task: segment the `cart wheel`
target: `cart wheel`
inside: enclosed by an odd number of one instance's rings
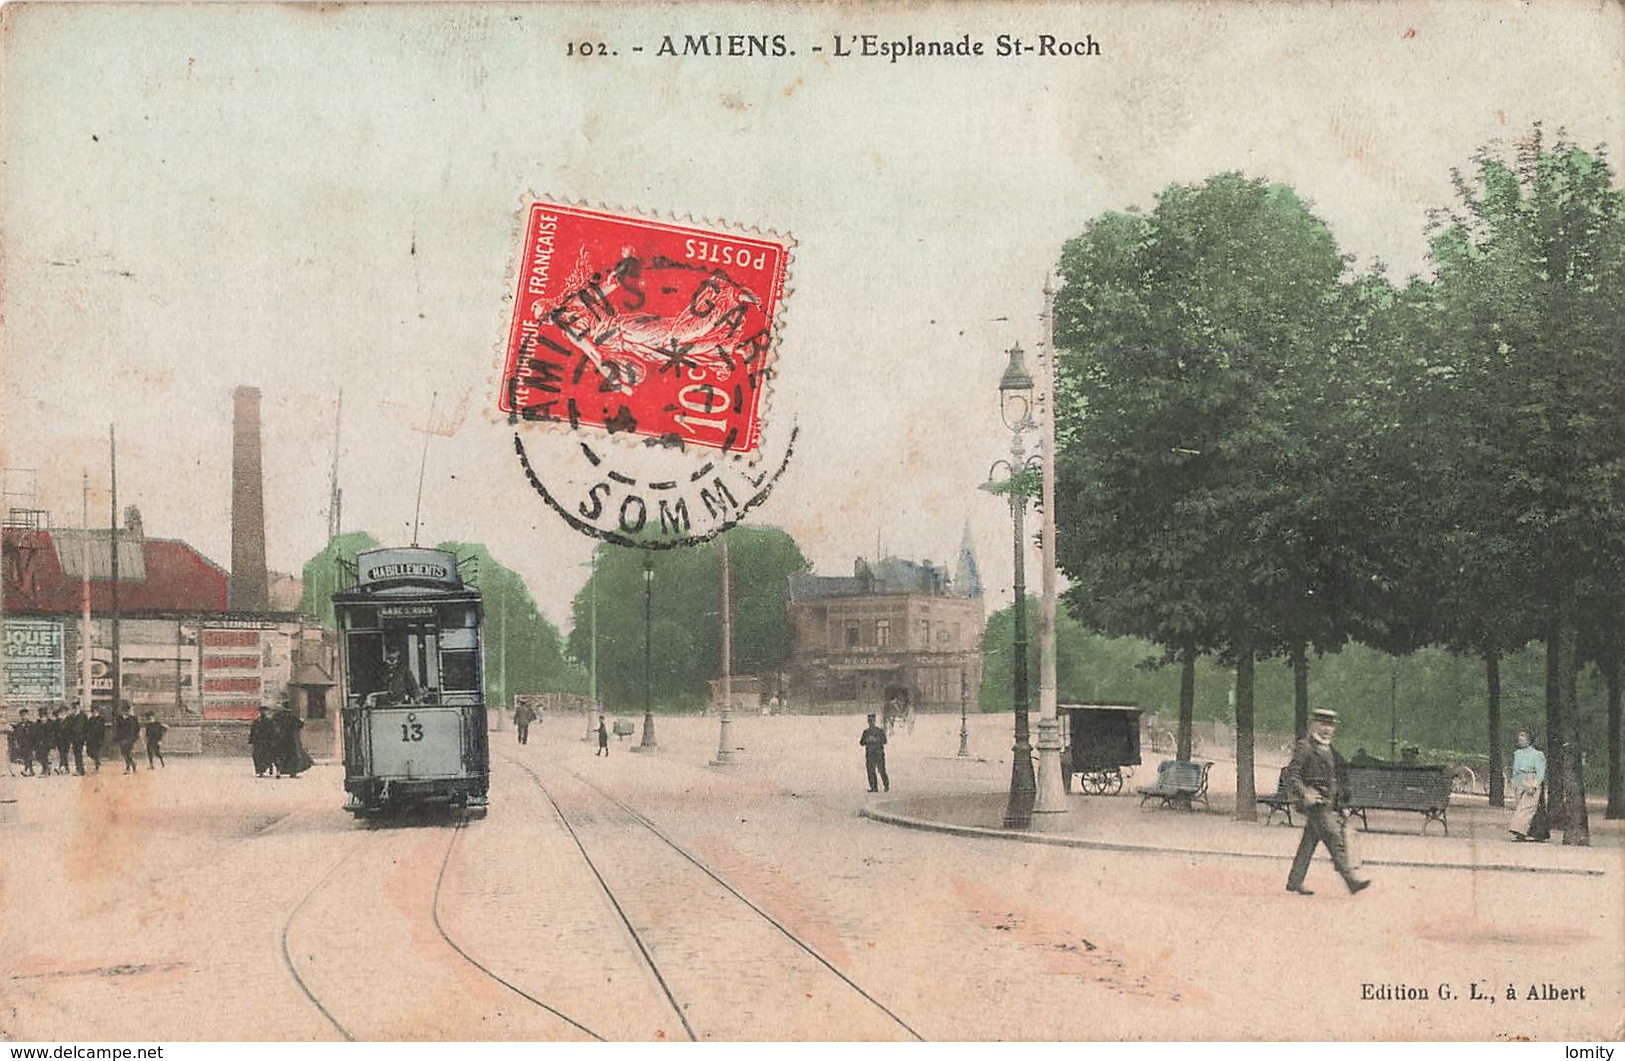
[[[1109,775],[1110,789],[1111,794],[1117,794],[1122,790],[1123,784],[1123,776],[1120,770]]]
[[[1098,795],[1107,792],[1108,782],[1107,775],[1099,771],[1091,771],[1083,775],[1083,787],[1086,792]]]

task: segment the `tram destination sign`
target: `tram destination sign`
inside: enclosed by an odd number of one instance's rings
[[[436,610],[433,604],[385,604],[378,607],[378,614],[383,618],[402,618],[425,617],[433,616]]]

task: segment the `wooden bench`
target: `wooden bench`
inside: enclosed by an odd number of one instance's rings
[[[1283,767],[1279,774],[1277,788],[1273,795],[1258,796],[1256,801],[1270,808],[1264,824],[1269,825],[1277,811],[1285,813],[1285,824],[1290,827],[1294,824],[1292,818],[1293,798],[1289,790],[1287,767]]]
[[[1188,810],[1192,801],[1199,801],[1207,806],[1208,773],[1212,763],[1208,761],[1165,760],[1158,764],[1157,777],[1153,784],[1139,787],[1136,791],[1142,795],[1141,807],[1151,798],[1159,798],[1163,807],[1173,807],[1177,799]]]
[[[1439,766],[1405,765],[1349,767],[1344,809],[1361,817],[1362,826],[1368,830],[1367,811],[1372,810],[1414,811],[1423,814],[1422,833],[1430,822],[1438,821],[1448,836],[1447,812],[1453,785],[1449,769]]]

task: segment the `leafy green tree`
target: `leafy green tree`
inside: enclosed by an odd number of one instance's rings
[[[589,682],[583,669],[564,654],[563,640],[557,627],[542,615],[521,576],[497,561],[483,544],[450,541],[435,547],[456,554],[466,580],[480,590],[484,609],[485,653],[487,700],[493,704],[511,705],[512,694],[554,692],[585,693]]]
[[[1108,699],[1116,692],[1138,688],[1133,683],[1120,680],[1125,669],[1116,665],[1121,661],[1095,651],[1096,639],[1068,614],[1058,610],[1056,624],[1057,697],[1061,702]],[[988,620],[984,630],[982,683],[976,699],[980,711],[1013,711],[1014,605],[996,611]],[[1028,688],[1038,688],[1040,664],[1038,640],[1029,641],[1027,654]],[[1029,596],[1027,602],[1028,615],[1036,615],[1039,605],[1037,597]],[[1126,671],[1132,673],[1133,660]]]
[[[1254,661],[1311,644],[1335,649],[1345,637],[1338,591],[1350,581],[1342,562],[1357,554],[1342,534],[1335,476],[1323,456],[1341,426],[1339,390],[1331,370],[1342,294],[1337,283],[1345,266],[1328,229],[1285,187],[1223,173],[1199,185],[1168,187],[1149,216],[1109,213],[1062,251],[1063,285],[1055,306],[1063,383],[1057,413],[1066,448],[1058,457],[1058,560],[1074,583],[1068,599],[1074,613],[1096,630],[1151,639],[1181,661],[1218,650],[1237,667],[1237,817],[1254,816],[1252,724]],[[1182,732],[1190,716],[1189,693],[1181,704]]]
[[[326,626],[337,626],[331,600],[332,594],[340,589],[353,585],[356,556],[360,552],[380,547],[380,543],[367,532],[350,532],[332,538],[324,548],[304,564],[302,570],[303,587],[300,612],[317,617]]]
[[[1563,828],[1565,844],[1589,844],[1577,692],[1582,592],[1603,584],[1617,563],[1625,514],[1618,502],[1625,484],[1625,424],[1618,413],[1625,401],[1625,379],[1619,371],[1620,337],[1625,328],[1618,291],[1625,272],[1625,203],[1602,152],[1587,152],[1562,141],[1547,146],[1539,126],[1506,158],[1484,149],[1475,156],[1472,178],[1457,174],[1457,201],[1432,241],[1431,254],[1438,271],[1436,298],[1451,341],[1450,350],[1471,394],[1472,436],[1484,440],[1482,494],[1464,515],[1493,511],[1528,574],[1528,598],[1538,602],[1553,670],[1548,714],[1554,823]],[[1504,606],[1506,601],[1483,600],[1480,607]]]
[[[605,545],[595,551],[593,573],[574,603],[569,651],[577,661],[594,656],[592,610],[596,608],[598,690],[601,700],[614,710],[642,711],[646,695],[653,710],[694,710],[710,703],[709,681],[719,676],[721,651],[720,544],[714,541],[681,549],[645,550]],[[735,527],[724,533],[729,545],[733,631],[732,663],[735,674],[774,671],[787,661],[791,646],[787,603],[789,574],[811,569],[792,537],[778,528]],[[648,622],[647,686],[645,682],[645,618]]]

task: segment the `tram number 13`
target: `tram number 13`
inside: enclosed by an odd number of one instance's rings
[[[415,714],[408,714],[406,722],[401,724],[402,742],[422,742],[424,735],[423,725],[416,720]]]

